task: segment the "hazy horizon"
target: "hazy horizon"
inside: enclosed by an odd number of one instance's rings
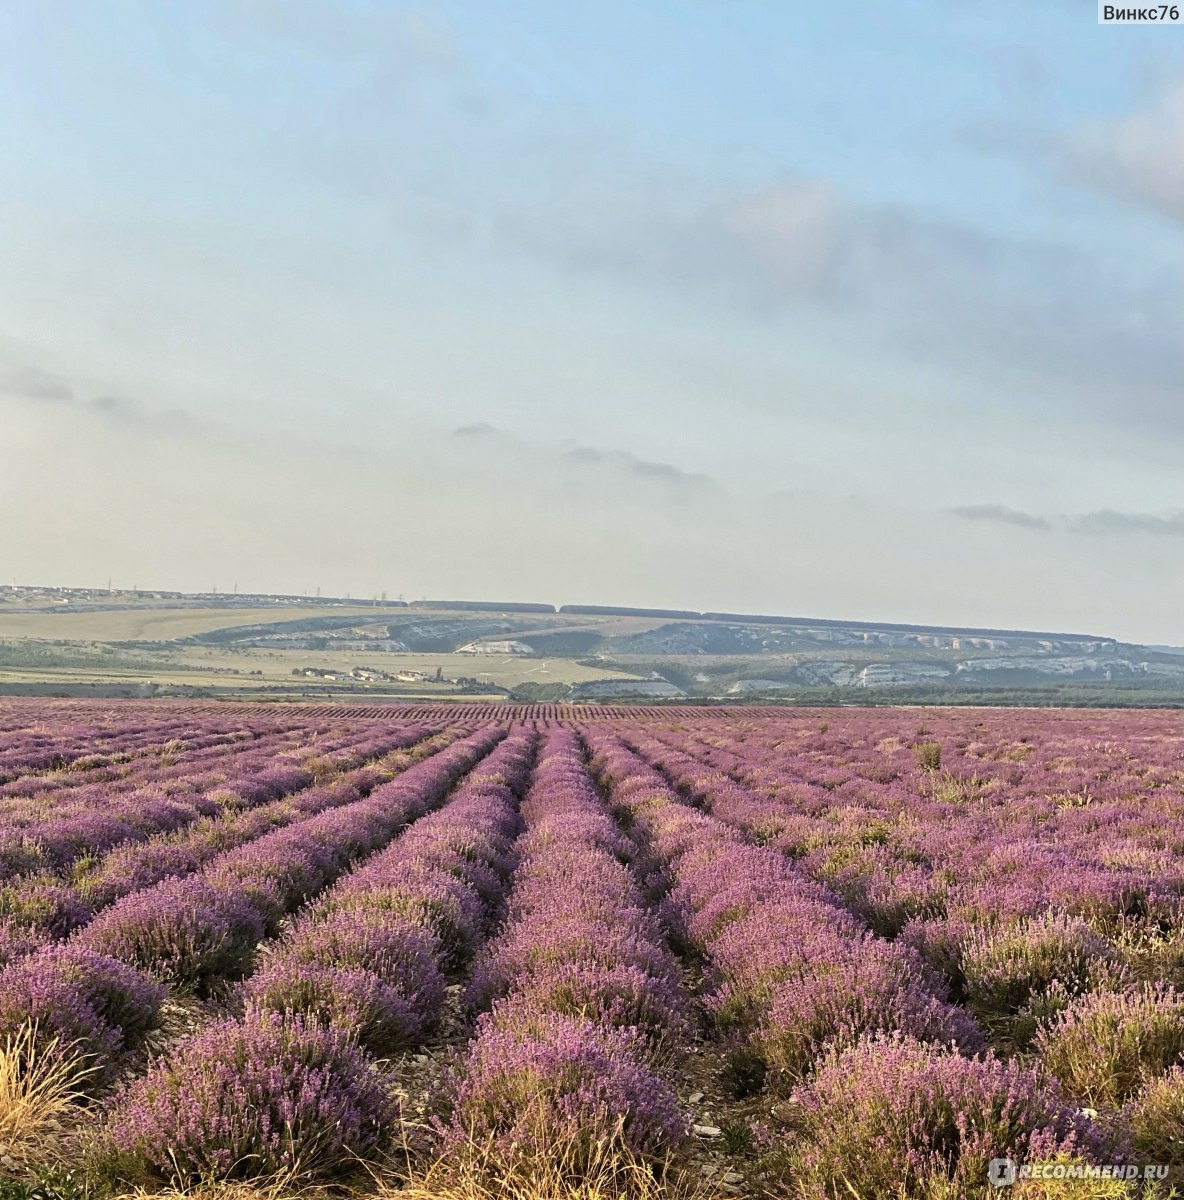
[[[288,592],[635,605],[909,623],[1090,632],[1140,643],[1184,644],[1176,597],[1184,586],[1184,30],[1097,26],[1094,8],[1067,0],[1034,0],[1020,12],[948,0],[820,5],[607,3],[585,11],[528,0],[407,5],[379,0],[210,0],[185,6],[17,0],[0,10],[0,577],[30,584]]]

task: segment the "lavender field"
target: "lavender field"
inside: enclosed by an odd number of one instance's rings
[[[4,1200],[171,1194],[451,1197],[838,1197],[1169,1196],[1184,1165],[1184,721],[1174,713],[992,710],[411,707],[407,709],[9,701],[0,706],[0,1162]],[[1000,1158],[1021,1172],[1004,1191],[988,1177]]]

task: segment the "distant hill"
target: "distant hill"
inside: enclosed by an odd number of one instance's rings
[[[44,662],[102,678],[103,650],[123,676],[194,672],[260,676],[260,687],[312,667],[311,676],[359,681],[351,672],[364,666],[364,683],[404,674],[429,677],[449,655],[444,674],[471,693],[478,680],[527,699],[592,701],[626,696],[729,701],[759,699],[789,703],[902,698],[930,699],[1063,697],[1061,702],[1184,702],[1184,648],[1134,645],[1096,634],[613,606],[484,601],[367,601],[350,598],[0,587],[0,646],[9,645],[14,665]]]

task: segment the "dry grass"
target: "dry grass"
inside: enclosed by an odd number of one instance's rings
[[[932,800],[941,803],[955,804],[972,802],[981,798],[991,782],[988,778],[973,774],[969,776],[962,776],[947,770],[935,769],[928,772],[927,784],[923,789]]]
[[[866,1192],[847,1180],[846,1191],[836,1193],[834,1200],[1116,1200],[1179,1200],[1176,1193],[1156,1184],[1128,1183],[1115,1180],[1068,1179],[1041,1181],[1020,1181],[1013,1186],[998,1188],[984,1182],[979,1186],[939,1178],[930,1180],[917,1191],[902,1187],[887,1197],[882,1191]]]
[[[558,1142],[549,1147],[547,1155],[516,1156],[492,1143],[467,1145],[463,1156],[441,1158],[400,1186],[381,1188],[377,1200],[716,1200],[735,1195],[681,1169],[672,1161],[656,1163],[627,1153],[616,1138],[606,1138],[589,1149],[586,1141],[566,1147]]]
[[[79,1068],[76,1057],[55,1041],[38,1046],[35,1027],[27,1026],[0,1044],[0,1162],[10,1170],[47,1164],[57,1158],[64,1137],[84,1095],[83,1089],[90,1070]]]
[[[327,1194],[319,1191],[311,1190],[285,1178],[276,1178],[265,1182],[249,1183],[224,1182],[204,1184],[183,1190],[174,1189],[152,1190],[137,1189],[119,1194],[112,1200],[323,1200]]]
[[[666,1164],[657,1170],[653,1163],[632,1157],[606,1142],[602,1152],[589,1167],[586,1145],[579,1150],[581,1175],[575,1170],[574,1153],[557,1146],[547,1159],[513,1160],[492,1147],[469,1147],[462,1161],[451,1157],[438,1159],[425,1168],[408,1168],[413,1154],[396,1155],[398,1175],[408,1177],[395,1185],[372,1176],[371,1185],[344,1194],[367,1200],[725,1200],[735,1200],[735,1192],[723,1192]],[[136,1188],[114,1195],[111,1200],[341,1200],[343,1193],[319,1189],[295,1174],[245,1183],[213,1182],[185,1188]]]

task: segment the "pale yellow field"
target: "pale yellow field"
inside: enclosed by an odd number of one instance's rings
[[[146,606],[141,609],[106,611],[64,609],[52,612],[9,612],[0,606],[0,639],[24,638],[98,642],[154,640],[167,641],[234,626],[278,622],[325,616],[353,616],[375,620],[407,612],[399,609],[376,609],[372,606],[315,608],[277,607],[230,609],[170,609]]]
[[[107,683],[252,691],[260,688],[323,694],[325,689],[435,697],[456,694],[456,685],[444,683],[383,681],[367,682],[347,678],[352,668],[372,668],[392,675],[399,671],[419,671],[433,677],[438,668],[446,679],[469,678],[492,687],[511,688],[527,682],[565,684],[604,679],[637,677],[635,672],[581,665],[570,658],[373,652],[327,648],[319,651],[240,647],[231,644],[193,645],[178,641],[195,635],[238,626],[274,623],[329,616],[356,619],[360,627],[409,616],[407,608],[383,608],[370,605],[313,607],[279,606],[232,608],[165,607],[147,601],[133,607],[105,611],[94,606],[35,613],[0,604],[0,643],[74,643],[57,647],[63,655],[95,659],[67,666],[9,657],[12,665],[0,666],[0,684]],[[539,630],[651,624],[624,618],[592,619],[542,616],[530,626]],[[95,654],[97,646],[122,642],[157,643],[149,649],[121,650],[107,662]],[[292,673],[308,667],[340,673],[341,679],[333,682]],[[445,614],[422,613],[426,620]]]

